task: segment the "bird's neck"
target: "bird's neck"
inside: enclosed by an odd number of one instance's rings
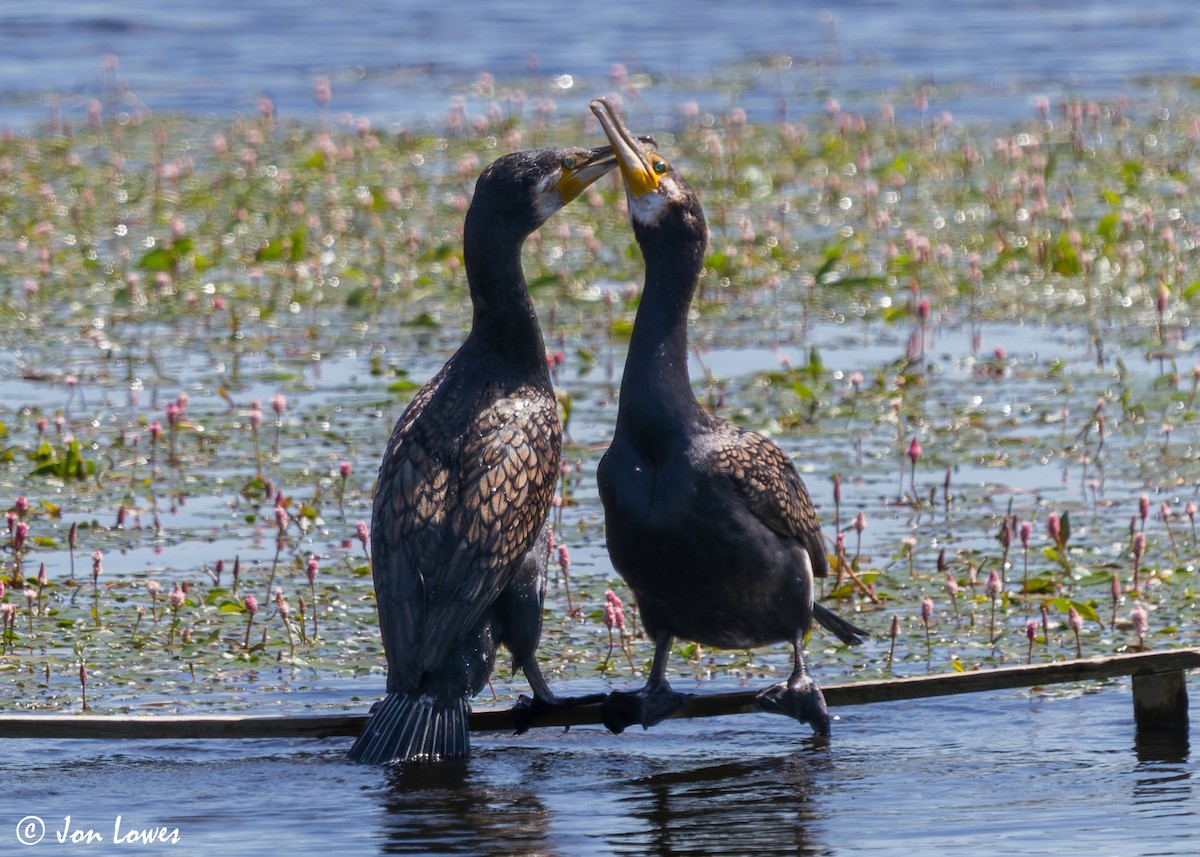
[[[506,242],[473,240],[477,237],[468,230],[464,243],[464,260],[473,306],[472,337],[481,345],[504,355],[519,366],[546,371],[546,354],[542,334],[527,287],[521,263],[522,238]]]
[[[677,255],[662,257],[646,247],[646,280],[632,335],[621,387],[620,414],[644,426],[653,423],[658,431],[670,432],[703,419],[705,415],[692,390],[688,368],[687,317],[700,269],[699,262]]]

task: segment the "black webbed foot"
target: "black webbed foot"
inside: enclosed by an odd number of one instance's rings
[[[813,679],[806,674],[794,676],[788,681],[773,685],[760,692],[756,698],[759,708],[766,712],[786,715],[810,724],[817,735],[826,736],[830,735],[830,720],[826,703],[823,694]]]
[[[619,734],[631,725],[640,724],[644,730],[662,721],[684,705],[690,695],[672,690],[669,685],[664,684],[652,690],[648,685],[637,691],[614,691],[607,695],[601,704],[602,719],[605,726],[613,733]]]
[[[515,734],[522,734],[535,725],[538,719],[554,711],[590,704],[600,703],[605,698],[605,694],[596,693],[573,697],[550,697],[521,695],[516,703],[510,711],[514,722]]]

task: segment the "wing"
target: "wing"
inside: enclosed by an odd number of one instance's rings
[[[711,469],[730,481],[736,494],[744,500],[751,512],[765,525],[777,534],[795,539],[809,552],[815,577],[825,577],[828,573],[828,560],[817,514],[807,490],[792,461],[775,443],[756,433],[721,420],[712,434]]]
[[[449,383],[425,398],[419,415],[409,418],[417,399],[397,424],[381,467],[373,514],[372,539],[373,569],[384,644],[389,660],[389,691],[414,687],[424,674],[441,669],[453,648],[474,628],[518,567],[518,561],[534,542],[550,506],[561,453],[561,432],[556,404],[551,395],[527,386],[500,397],[494,388],[465,401]]]

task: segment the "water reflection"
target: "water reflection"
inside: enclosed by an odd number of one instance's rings
[[[625,835],[611,837],[606,844],[616,853],[663,854],[700,853],[711,854],[782,853],[816,855],[833,853],[818,843],[810,828],[821,816],[819,804],[813,801],[814,778],[829,767],[823,752],[728,763],[672,771],[624,782],[617,790],[624,812],[630,817]]]
[[[1150,819],[1174,819],[1181,824],[1195,824],[1197,792],[1189,765],[1189,743],[1187,735],[1171,731],[1140,730],[1136,737],[1134,748],[1138,762],[1132,773],[1132,806],[1136,812]]]
[[[749,853],[833,854],[822,836],[812,831],[828,825],[827,811],[813,783],[830,778],[830,747],[807,743],[793,744],[770,756],[761,739],[747,743],[709,735],[712,752],[696,753],[694,740],[682,742],[674,735],[624,742],[598,731],[577,741],[557,735],[570,746],[481,746],[466,763],[402,767],[388,772],[377,794],[381,811],[377,827],[383,853],[600,854],[742,854]]]
[[[537,781],[505,776],[504,766],[471,761],[433,765],[405,765],[389,771],[387,787],[383,793],[383,816],[380,822],[381,852],[389,854],[479,853],[502,854],[554,853],[555,848],[548,838],[547,822],[548,814],[535,790]]]
[[[1000,695],[848,709],[833,741],[821,744],[768,717],[721,718],[708,722],[667,722],[647,732],[634,730],[616,738],[598,728],[481,738],[472,759],[462,764],[414,767],[373,775],[374,833],[384,853],[605,854],[897,854],[988,854],[1026,840],[1030,832],[1073,831],[1075,836],[1102,837],[1113,853],[1131,853],[1132,844],[1153,842],[1159,854],[1189,855],[1198,823],[1194,764],[1186,737],[1145,732],[1133,741],[1128,693],[1030,699]],[[930,806],[945,823],[930,825]]]
[[[1139,762],[1145,764],[1161,762],[1166,763],[1182,764],[1187,762],[1190,748],[1188,734],[1168,731],[1138,730],[1135,737],[1134,749]]]

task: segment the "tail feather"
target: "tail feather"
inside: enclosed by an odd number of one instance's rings
[[[813,618],[822,626],[835,635],[844,643],[848,645],[858,645],[871,637],[869,633],[833,612],[818,602],[813,602]]]
[[[377,706],[349,752],[350,759],[368,764],[385,764],[393,762],[434,761],[465,758],[470,754],[467,699],[460,700],[448,707],[426,696],[389,693]]]

